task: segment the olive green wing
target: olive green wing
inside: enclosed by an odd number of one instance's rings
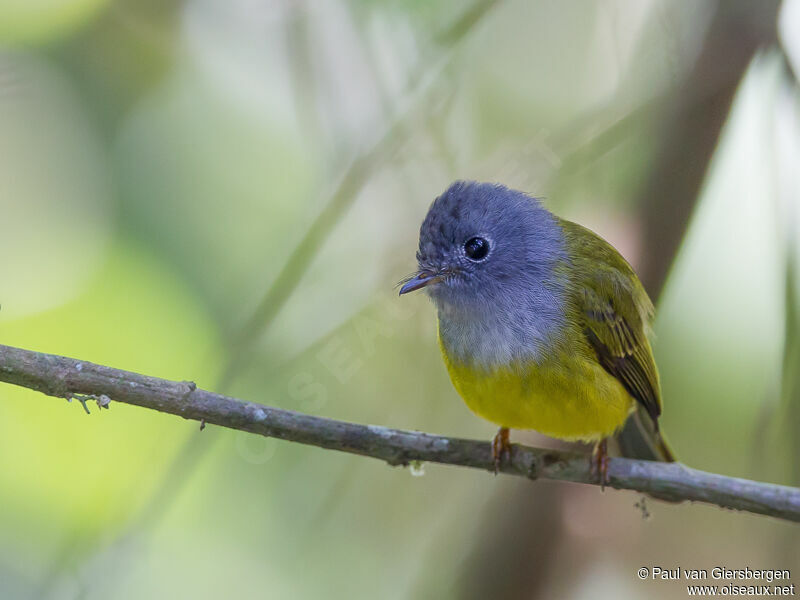
[[[657,428],[657,420],[661,413],[661,405],[658,378],[649,343],[644,335],[643,327],[635,322],[636,318],[627,320],[615,305],[620,303],[600,295],[589,289],[584,295],[585,299],[584,312],[585,319],[584,333],[589,343],[597,354],[598,360],[605,369],[620,381],[625,388],[645,409],[652,419]]]
[[[661,404],[659,380],[650,345],[646,333],[653,315],[653,306],[635,272],[616,250],[596,234],[578,225],[564,221],[562,225],[569,239],[568,247],[573,251],[571,270],[579,276],[575,278],[575,307],[583,320],[583,333],[604,369],[619,380],[625,388],[649,414],[657,430],[657,420],[661,412]]]

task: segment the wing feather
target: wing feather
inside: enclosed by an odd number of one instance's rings
[[[660,395],[658,385],[658,377],[649,344],[644,333],[644,328],[641,322],[633,325],[621,315],[621,310],[616,308],[612,299],[603,296],[593,289],[587,289],[583,295],[585,302],[583,309],[585,320],[584,334],[597,355],[599,362],[606,370],[620,381],[625,388],[646,410],[657,426],[657,420],[661,412]],[[641,318],[634,310],[634,319]]]
[[[661,400],[658,374],[647,335],[653,313],[653,306],[635,272],[616,250],[593,232],[574,223],[562,219],[561,224],[568,239],[571,252],[571,272],[581,274],[578,278],[572,277],[574,307],[583,319],[583,333],[604,369],[619,380],[625,388],[644,408],[650,416],[657,429],[657,420],[661,412]]]

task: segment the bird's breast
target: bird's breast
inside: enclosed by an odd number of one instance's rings
[[[634,404],[630,396],[619,382],[601,367],[587,346],[572,339],[568,331],[554,322],[547,328],[529,327],[525,329],[485,318],[469,323],[450,318],[440,311],[439,328],[439,342],[450,377],[458,393],[473,412],[497,425],[519,429],[532,429],[557,438],[573,440],[596,440],[611,434],[623,424]]]
[[[558,345],[565,332],[563,315],[553,307],[558,306],[554,302],[540,308],[528,306],[523,301],[508,305],[496,305],[486,304],[466,309],[440,306],[438,312],[440,342],[444,352],[455,362],[470,365],[481,370],[493,370],[519,361],[538,362],[554,347]]]

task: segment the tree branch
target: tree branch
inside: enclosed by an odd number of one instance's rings
[[[192,382],[177,382],[120,370],[83,361],[0,345],[0,381],[28,388],[51,396],[70,399],[91,397],[139,406],[191,419],[266,436],[380,459],[391,465],[406,465],[414,460],[467,467],[490,471],[494,469],[490,443],[339,421],[243,401],[197,388]],[[610,487],[654,494],[672,501],[695,501],[800,522],[800,489],[740,479],[694,470],[677,463],[660,463],[619,458],[612,458],[608,470]],[[586,454],[528,447],[514,444],[511,456],[500,468],[503,473],[534,479],[538,478],[597,485]]]

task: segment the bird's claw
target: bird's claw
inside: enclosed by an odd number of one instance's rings
[[[511,455],[510,433],[508,428],[501,427],[493,438],[492,445],[492,454],[494,465],[494,471],[496,475],[499,472],[504,456],[510,461]]]
[[[593,477],[597,478],[602,490],[609,484],[608,468],[609,460],[607,445],[607,439],[602,439],[594,448],[591,459],[591,472]]]

